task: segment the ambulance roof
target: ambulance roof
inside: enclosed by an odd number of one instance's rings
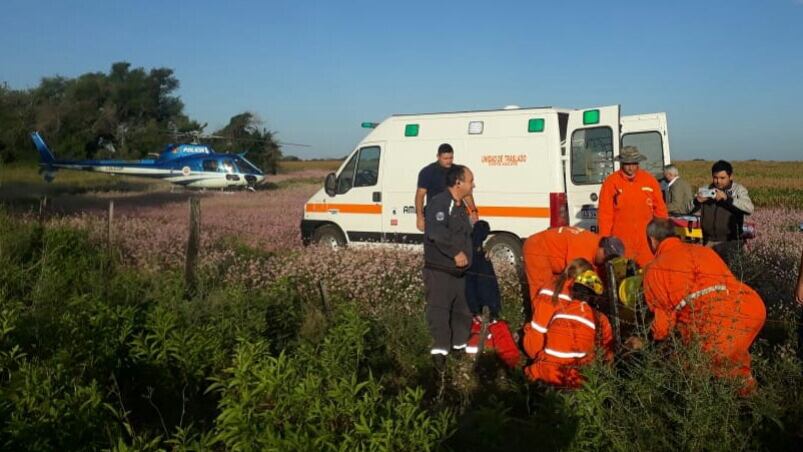
[[[538,107],[527,107],[505,108],[470,110],[442,112],[415,113],[393,114],[390,118],[400,117],[423,116],[441,115],[450,114],[463,114],[478,113],[501,112],[512,112],[534,110],[548,110],[560,112],[567,112],[574,111],[575,109],[546,106],[540,106]]]

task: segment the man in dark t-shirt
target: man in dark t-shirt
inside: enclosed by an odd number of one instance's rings
[[[424,167],[419,173],[418,178],[417,189],[415,197],[415,204],[417,219],[417,228],[423,232],[425,228],[424,201],[425,197],[427,206],[434,196],[446,190],[446,172],[453,165],[454,152],[452,146],[447,143],[439,145],[436,161]],[[472,224],[478,220],[478,216],[476,206],[472,195],[468,195],[464,200],[469,211]]]

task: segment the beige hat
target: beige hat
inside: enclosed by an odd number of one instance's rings
[[[637,163],[646,160],[647,158],[639,152],[638,148],[634,146],[625,146],[620,150],[620,154],[616,158],[619,162],[624,163]]]

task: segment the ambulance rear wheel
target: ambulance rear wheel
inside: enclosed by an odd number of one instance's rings
[[[512,265],[519,269],[522,264],[522,244],[520,239],[510,234],[500,233],[492,236],[487,242],[485,248],[488,252],[490,256],[494,261],[507,263]]]
[[[313,243],[319,244],[334,248],[337,248],[345,246],[346,240],[341,230],[335,225],[328,224],[318,227],[315,231],[312,238]]]

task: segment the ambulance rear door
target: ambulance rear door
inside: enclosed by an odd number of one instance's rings
[[[601,185],[605,178],[614,171],[614,157],[619,155],[620,135],[620,105],[613,105],[569,112],[567,128],[567,141],[564,160],[564,173],[569,225],[582,227],[596,232],[598,230],[596,218],[598,202]]]
[[[639,115],[625,116],[621,117],[621,146],[636,146],[642,154],[648,158],[640,165],[642,169],[649,171],[659,180],[663,177],[663,166],[671,163],[670,156],[666,113],[653,113]]]

